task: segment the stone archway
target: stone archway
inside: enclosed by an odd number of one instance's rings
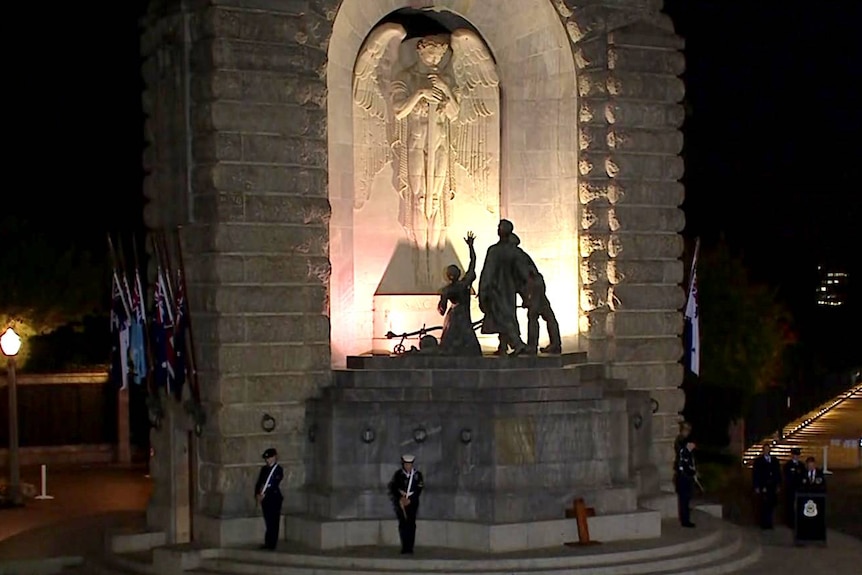
[[[305,482],[305,448],[315,434],[305,428],[306,402],[332,383],[332,364],[340,362],[356,343],[350,243],[351,212],[343,209],[351,167],[350,77],[356,53],[369,30],[387,14],[404,7],[430,6],[427,0],[315,0],[308,2],[225,0],[188,3],[168,0],[151,3],[142,40],[147,120],[147,222],[153,229],[181,225],[203,401],[209,419],[200,442],[194,529],[202,541],[223,544],[250,540],[262,525],[247,492],[250,473],[259,465],[261,447],[277,444],[286,475],[287,509],[304,509],[298,490]],[[569,0],[441,0],[433,4],[467,19],[483,36],[499,63],[505,108],[502,204],[535,259],[564,262],[563,283],[551,286],[554,305],[573,317],[563,318],[593,362],[601,363],[610,377],[628,381],[629,388],[648,391],[652,400],[654,461],[668,461],[684,396],[681,391],[682,274],[681,150],[683,45],[657,0],[576,3]],[[529,214],[562,216],[567,225],[552,232],[565,237],[570,252],[544,254],[543,229],[524,229]],[[177,479],[164,464],[155,480],[167,494]],[[556,109],[556,130],[526,129],[524,118],[539,126]],[[279,421],[276,432],[262,436],[261,419],[265,413]],[[154,501],[171,507],[161,517],[174,517],[176,501]],[[662,465],[662,474],[669,479],[670,465]]]
[[[479,4],[465,0],[446,0],[434,3],[435,8],[450,11],[470,22],[481,34],[496,59],[501,82],[501,174],[500,207],[502,216],[512,220],[525,248],[532,254],[548,280],[549,297],[554,301],[577,301],[578,272],[577,237],[577,88],[571,42],[553,5],[547,0],[526,0],[516,3],[504,0],[492,0]],[[359,0],[343,0],[337,13],[328,47],[327,83],[328,101],[329,198],[333,210],[330,225],[330,257],[332,264],[330,295],[332,365],[343,365],[345,356],[371,349],[372,298],[358,291],[353,255],[363,247],[354,243],[353,194],[353,104],[351,94],[354,64],[359,50],[368,33],[386,16],[397,9],[415,6],[416,2],[400,1],[370,3]],[[564,337],[578,334],[577,306],[566,306],[557,311]]]

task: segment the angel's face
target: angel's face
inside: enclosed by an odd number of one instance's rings
[[[448,44],[439,41],[431,38],[424,38],[417,43],[417,52],[420,59],[424,64],[430,67],[437,67],[448,50]]]

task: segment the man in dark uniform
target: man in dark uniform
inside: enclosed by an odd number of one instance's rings
[[[674,478],[676,491],[678,500],[678,516],[682,526],[692,528],[696,525],[690,520],[690,503],[695,485],[697,472],[693,456],[693,452],[695,445],[694,441],[688,440],[680,449],[677,455],[677,461]]]
[[[691,433],[692,427],[688,421],[683,421],[678,423],[679,432],[674,441],[673,450],[674,448],[674,474],[678,466],[678,460],[680,451],[686,444]]]
[[[806,460],[806,466],[799,481],[798,491],[813,493],[824,492],[826,489],[825,477],[822,469],[817,468],[815,457],[808,457]]]
[[[398,520],[400,538],[402,547],[401,554],[412,554],[414,549],[416,528],[416,520],[419,507],[419,498],[424,487],[424,480],[422,474],[414,468],[415,456],[411,455],[402,455],[401,460],[401,467],[394,475],[388,486],[390,495]]]
[[[781,482],[781,473],[780,462],[770,454],[771,446],[768,442],[762,445],[762,453],[753,461],[753,484],[756,497],[756,508],[759,507],[759,513],[755,513],[759,518],[759,522],[762,529],[773,529],[773,512]]]
[[[281,512],[283,501],[283,497],[279,487],[284,475],[283,469],[277,462],[277,451],[273,448],[266,449],[262,456],[266,463],[261,469],[255,487],[255,497],[262,510],[266,527],[265,542],[261,549],[275,550],[279,535]]]
[[[784,514],[785,522],[790,528],[794,527],[795,520],[794,507],[794,499],[803,475],[805,471],[805,464],[800,460],[801,448],[792,448],[791,451],[792,458],[784,465],[784,491],[785,499]]]

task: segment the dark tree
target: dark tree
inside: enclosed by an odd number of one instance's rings
[[[686,393],[685,417],[696,423],[701,442],[719,447],[728,444],[727,430],[729,423],[743,416],[754,394],[781,381],[788,352],[795,340],[789,314],[772,289],[751,282],[741,259],[733,255],[723,240],[713,248],[701,250],[698,267],[699,309],[701,321],[701,375],[695,379],[689,373],[683,386]]]

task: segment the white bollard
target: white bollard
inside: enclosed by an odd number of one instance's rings
[[[47,495],[47,466],[43,464],[41,467],[41,494],[35,497],[38,500],[50,500],[55,497]]]

